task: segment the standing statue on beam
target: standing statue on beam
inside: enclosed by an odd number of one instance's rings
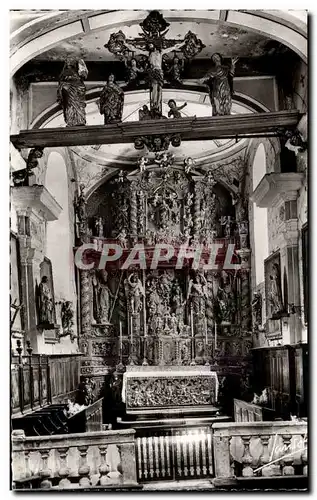
[[[146,55],[145,74],[150,86],[150,108],[151,118],[162,118],[162,89],[164,82],[164,74],[162,65],[164,56],[169,53],[174,52],[182,48],[183,53],[187,59],[194,57],[205,47],[193,32],[188,32],[183,41],[166,39],[165,36],[168,30],[169,25],[158,11],[151,11],[144,21],[140,25],[143,32],[140,38],[126,40],[125,34],[121,31],[111,34],[109,41],[105,46],[110,52],[114,54],[122,60],[126,58],[129,51],[138,55]]]

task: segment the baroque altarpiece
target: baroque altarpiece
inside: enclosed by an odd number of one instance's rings
[[[245,167],[241,156],[228,165],[220,164],[211,173],[207,168],[188,168],[188,162],[177,165],[171,153],[161,152],[148,159],[146,170],[139,163],[133,171],[120,171],[96,190],[87,202],[82,193],[77,202],[79,241],[95,244],[95,250],[85,252],[87,258],[99,263],[104,242],[112,242],[122,247],[122,257],[116,264],[108,262],[105,269],[80,270],[81,294],[81,349],[86,355],[82,369],[85,375],[101,378],[110,368],[125,371],[125,366],[134,367],[171,371],[188,366],[187,372],[200,365],[217,372],[221,388],[228,376],[232,376],[238,392],[247,390],[247,376],[249,352],[251,347],[248,223],[248,208],[244,188]],[[191,257],[200,244],[203,259],[204,250],[218,243],[218,253],[215,261],[218,269],[204,271]],[[156,267],[152,265],[155,244],[172,245],[176,254],[186,245],[187,251],[179,266],[175,257],[161,259]],[[133,247],[145,250],[144,265],[129,266],[126,270],[122,264]],[[199,386],[194,393],[199,394],[197,402],[203,404],[207,402],[203,394],[204,376],[200,375]],[[132,406],[151,406],[150,390],[141,403],[133,399]],[[236,249],[230,255],[231,270],[223,265],[229,247]],[[162,394],[168,385],[167,379],[161,387]]]

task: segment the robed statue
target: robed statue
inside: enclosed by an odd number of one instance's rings
[[[48,280],[47,276],[43,276],[39,285],[39,324],[53,324],[53,314],[54,306],[51,289]]]
[[[100,95],[99,104],[100,114],[104,115],[104,125],[114,123],[121,122],[122,118],[123,109],[124,101],[124,93],[120,86],[115,83],[115,78],[113,74],[109,74],[108,81],[104,87]]]
[[[212,108],[212,116],[231,115],[233,88],[233,78],[235,70],[235,65],[237,61],[237,58],[232,59],[230,66],[224,65],[221,55],[215,52],[211,58],[214,65],[214,68],[203,77],[199,82],[204,83],[209,87],[209,95]]]
[[[145,296],[145,291],[140,279],[138,278],[137,273],[132,272],[125,281],[124,285],[128,304],[128,309],[130,313],[135,316],[141,312],[142,306],[142,296]]]
[[[283,305],[282,296],[281,284],[280,273],[280,268],[278,264],[274,263],[272,267],[272,272],[269,277],[269,292],[268,296],[271,307],[271,316],[273,317],[280,314],[284,309]]]
[[[98,275],[94,274],[92,282],[93,286],[93,314],[94,318],[97,323],[104,324],[110,324],[110,315],[111,299],[113,295],[110,289],[107,284],[107,278],[108,274],[106,270],[101,270]]]
[[[195,277],[189,281],[187,296],[187,301],[190,297],[193,308],[194,314],[199,315],[205,315],[205,308],[206,300],[208,297],[208,284],[206,279],[203,273],[196,273]]]
[[[66,126],[72,126],[85,125],[86,121],[85,106],[86,108],[85,95],[86,90],[84,82],[88,75],[88,71],[85,63],[82,59],[68,58],[65,62],[63,69],[60,76],[57,94],[58,103],[62,106],[64,118]]]

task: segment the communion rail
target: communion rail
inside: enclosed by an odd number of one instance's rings
[[[278,484],[289,487],[291,482],[294,488],[307,487],[307,422],[301,421],[297,422],[275,421],[271,422],[217,423],[213,424],[213,439],[215,476],[214,485],[218,487],[230,487],[252,485],[253,489],[263,487],[265,481],[276,488]]]
[[[72,396],[78,387],[80,380],[80,360],[81,354],[55,355],[49,355],[34,354],[23,356],[12,356],[11,361],[11,406],[13,414],[19,413],[24,414],[37,408],[58,402]]]
[[[26,437],[22,431],[18,430],[12,432],[12,463],[13,489],[45,489],[50,490],[67,489],[130,488],[138,488],[137,482],[135,454],[134,429],[125,430],[90,432],[83,434],[75,434],[33,437]]]

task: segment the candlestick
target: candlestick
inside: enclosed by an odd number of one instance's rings
[[[216,351],[217,345],[217,324],[215,321],[215,328],[214,343],[214,348]]]
[[[206,345],[208,345],[208,330],[207,323],[207,319],[205,316],[205,329],[206,341]]]

